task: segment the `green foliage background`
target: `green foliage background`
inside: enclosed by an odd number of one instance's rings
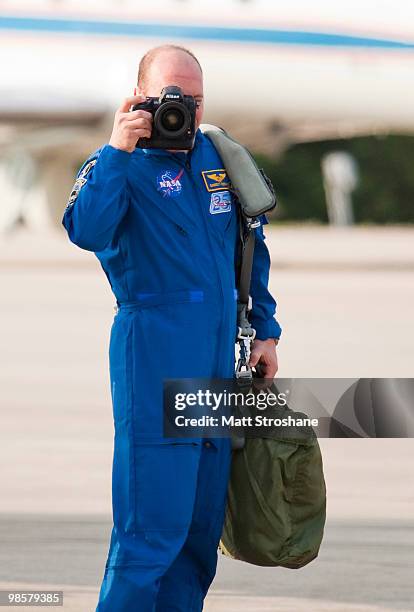
[[[321,171],[321,158],[328,152],[338,150],[347,151],[355,157],[359,171],[359,184],[353,194],[354,214],[357,222],[382,224],[391,223],[414,223],[414,137],[406,136],[387,136],[385,137],[370,137],[299,144],[287,150],[278,162],[260,155],[255,155],[256,160],[273,182],[278,196],[278,207],[273,215],[276,219],[290,221],[328,221]]]

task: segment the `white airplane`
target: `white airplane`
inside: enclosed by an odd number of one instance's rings
[[[328,0],[289,0],[231,0],[227,1],[161,0],[145,3],[128,0],[0,0],[0,45],[1,59],[0,102],[0,182],[1,188],[0,229],[7,230],[22,214],[32,225],[59,224],[77,165],[93,150],[108,140],[114,111],[124,97],[131,94],[135,85],[139,59],[148,48],[167,41],[187,46],[199,57],[205,74],[206,121],[223,126],[244,143],[256,150],[276,154],[293,142],[378,133],[414,132],[414,3],[401,0],[349,0],[345,3]]]

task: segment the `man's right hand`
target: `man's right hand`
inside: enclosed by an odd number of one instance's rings
[[[129,111],[130,107],[134,105],[145,101],[145,96],[137,95],[125,99],[119,108],[116,112],[114,122],[113,129],[109,144],[115,148],[131,153],[135,150],[138,139],[142,137],[150,138],[152,127],[152,114],[143,110]]]

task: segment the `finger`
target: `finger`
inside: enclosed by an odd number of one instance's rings
[[[139,127],[128,131],[128,135],[135,136],[138,134],[141,137],[151,137],[152,131],[151,129],[144,127]]]
[[[153,117],[151,113],[142,109],[137,109],[139,110],[131,111],[125,114],[125,118],[129,121],[132,121],[138,118],[144,118],[151,121]]]
[[[151,136],[151,130],[136,129],[131,132],[136,138],[150,138]]]
[[[261,352],[257,350],[253,350],[251,353],[249,363],[250,366],[253,367],[258,363],[261,357]]]
[[[278,364],[277,360],[273,359],[270,359],[265,365],[265,377],[268,378],[274,378],[277,372],[278,368]]]
[[[277,366],[273,365],[266,365],[264,369],[264,374],[265,378],[273,379],[275,377],[277,370]]]
[[[140,117],[134,120],[130,121],[123,125],[128,129],[135,129],[139,128],[144,129],[152,129],[152,124],[149,120],[145,118]]]
[[[134,96],[128,97],[124,99],[119,108],[120,113],[121,112],[128,112],[131,106],[132,106],[141,102],[145,101],[146,97],[140,94]]]

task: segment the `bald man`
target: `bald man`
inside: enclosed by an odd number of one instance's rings
[[[110,283],[118,306],[112,327],[109,353],[114,425],[115,430],[112,486],[113,526],[97,612],[199,612],[216,571],[217,549],[223,525],[231,454],[231,439],[175,439],[163,437],[163,380],[170,378],[232,378],[234,374],[234,346],[236,331],[236,308],[235,265],[238,234],[237,209],[226,174],[218,192],[208,177],[225,168],[212,143],[199,131],[204,105],[203,78],[200,64],[191,52],[178,46],[167,45],[150,50],[140,62],[137,94],[125,100],[116,113],[110,142],[94,153],[81,168],[62,220],[72,242],[96,254]],[[187,95],[195,97],[197,134],[191,151],[174,151],[136,148],[137,139],[151,136],[152,114],[143,110],[129,110],[148,96],[159,96],[165,86],[176,85]],[[268,378],[277,372],[276,345],[281,329],[274,317],[276,304],[268,290],[269,258],[261,226],[256,232],[251,291],[253,303],[250,320],[257,333],[250,364],[261,363]],[[216,208],[217,194],[224,205]]]

